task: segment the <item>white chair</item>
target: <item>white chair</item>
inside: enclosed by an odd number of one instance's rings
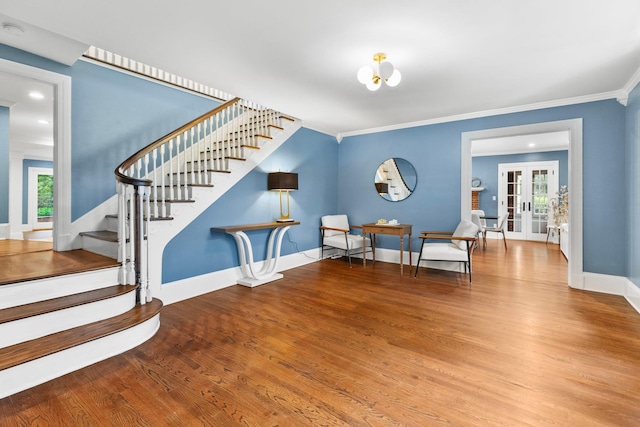
[[[478,226],[478,240],[476,243],[475,247],[478,247],[480,239],[484,236],[484,230],[486,227],[486,223],[485,214],[483,210],[471,210],[471,221]]]
[[[487,241],[486,238],[486,233],[489,232],[501,233],[503,237],[503,241],[505,249],[507,251],[507,246],[505,234],[505,228],[509,214],[505,213],[499,216],[498,223],[493,227],[485,227],[483,234],[484,246],[486,248]]]
[[[345,251],[348,258],[350,267],[352,266],[351,259],[351,255],[356,251],[362,253],[366,257],[366,247],[371,248],[371,239],[367,237],[364,240],[362,235],[349,234],[351,229],[360,229],[363,227],[357,226],[350,226],[347,215],[328,215],[321,217],[321,225],[320,229],[322,237],[322,254],[321,258],[324,259],[324,252],[325,246],[330,247],[337,248]]]
[[[468,271],[470,283],[472,279],[471,268],[471,256],[474,245],[477,240],[478,230],[478,226],[471,222],[463,220],[459,224],[454,232],[445,232],[423,231],[419,237],[422,239],[422,243],[414,277],[417,277],[418,269],[420,261],[432,261],[463,262],[465,273]],[[429,239],[438,241],[427,243]]]

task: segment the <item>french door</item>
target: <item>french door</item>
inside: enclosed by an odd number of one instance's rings
[[[508,212],[509,216],[505,230],[507,238],[523,240],[545,241],[547,234],[547,225],[549,221],[549,203],[558,190],[558,161],[550,161],[546,162],[538,162],[499,164],[499,171],[498,190],[499,198],[498,205],[500,214]]]

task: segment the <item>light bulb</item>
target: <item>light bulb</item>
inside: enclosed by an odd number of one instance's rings
[[[386,61],[379,63],[379,73],[380,77],[386,80],[387,79],[392,75],[394,71],[394,67],[390,62]]]
[[[357,74],[357,78],[360,83],[365,84],[366,84],[372,80],[373,76],[373,70],[368,66],[364,66],[359,69],[359,70]]]
[[[401,79],[401,74],[396,68],[388,79],[386,79],[386,84],[391,87],[395,87],[396,86],[400,83]]]
[[[381,81],[378,79],[377,83],[372,79],[366,83],[366,88],[371,91],[376,91],[380,88],[381,84]]]

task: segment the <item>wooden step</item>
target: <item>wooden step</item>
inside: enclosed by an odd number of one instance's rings
[[[118,237],[117,232],[105,230],[101,230],[99,231],[94,231],[80,232],[79,235],[83,237],[90,237],[95,239],[109,242],[113,242],[118,243]]]
[[[134,307],[136,303],[136,287],[116,285],[90,291],[8,308],[0,310],[0,348],[6,347],[45,336],[88,323],[98,321],[124,313]]]
[[[143,323],[159,313],[162,307],[162,302],[156,298],[149,303],[142,305],[137,305],[126,313],[107,319],[85,325],[7,347],[0,350],[0,373],[4,370],[38,359],[96,340],[100,339]]]
[[[131,292],[135,290],[135,286],[116,285],[109,287],[95,290],[33,303],[4,309],[0,310],[0,324],[40,315],[102,300]]]
[[[152,221],[169,221],[175,219],[172,217],[159,217],[151,216],[149,220]],[[116,214],[110,214],[105,216],[107,217],[107,218],[116,220],[118,219],[118,215]],[[195,185],[193,186],[197,186],[199,185]]]

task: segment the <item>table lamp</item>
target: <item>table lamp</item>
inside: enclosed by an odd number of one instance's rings
[[[289,191],[298,189],[298,173],[278,172],[268,173],[268,190],[275,190],[280,192],[280,218],[276,220],[279,222],[290,222],[294,220],[290,218],[290,210]],[[286,192],[286,215],[283,209],[282,193]]]

